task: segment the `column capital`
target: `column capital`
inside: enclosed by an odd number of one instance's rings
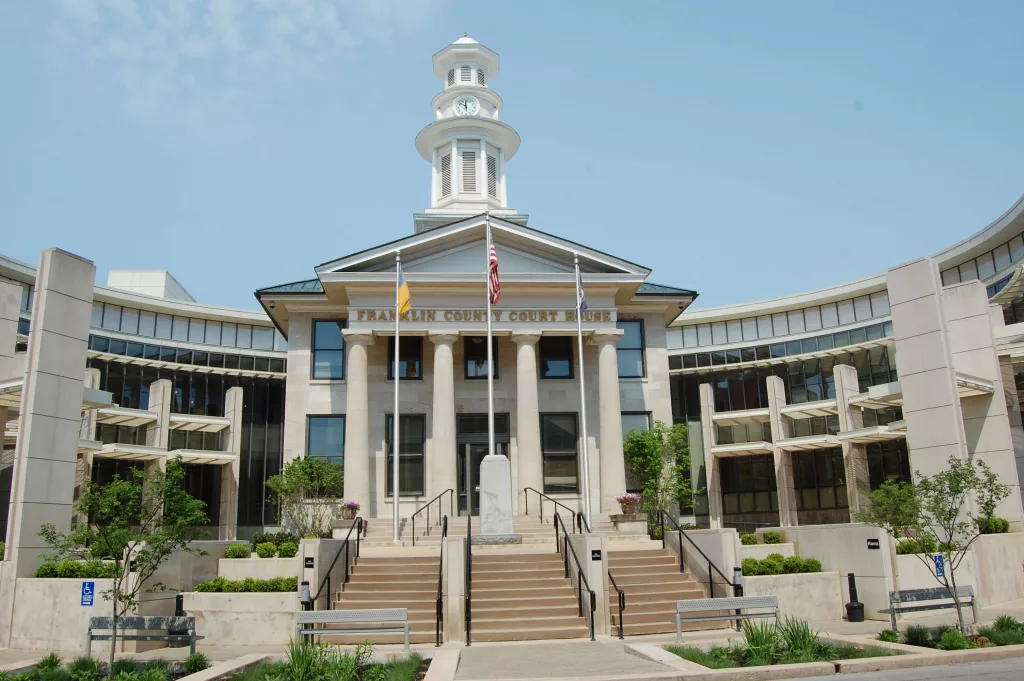
[[[358,329],[343,329],[342,331],[344,339],[346,343],[370,345],[374,344],[374,335],[373,331]]]
[[[625,331],[622,329],[613,328],[615,329],[596,329],[591,333],[590,344],[599,345],[604,345],[608,344],[615,345],[621,340],[624,335]]]
[[[436,345],[447,345],[454,344],[458,339],[460,335],[457,331],[433,331],[428,333],[429,340]]]
[[[511,332],[511,340],[518,345],[527,344],[533,345],[537,343],[542,335],[542,331],[538,329],[530,329]]]

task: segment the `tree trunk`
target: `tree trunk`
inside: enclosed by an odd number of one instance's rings
[[[113,602],[112,613],[113,617],[112,624],[112,635],[110,645],[110,650],[108,658],[108,679],[113,679],[113,665],[114,661],[117,636],[117,617],[118,603],[117,596],[119,591],[117,581],[115,578],[112,596],[112,604]]]
[[[958,596],[956,587],[955,574],[951,564],[947,564],[947,568],[952,582],[952,587],[951,591],[956,607],[959,625],[959,629],[961,633],[966,634],[962,610],[962,605]]]

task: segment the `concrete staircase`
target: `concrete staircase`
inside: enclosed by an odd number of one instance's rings
[[[569,579],[565,578],[561,555],[553,552],[545,553],[494,552],[473,554],[472,585],[472,638],[473,642],[564,639],[589,637],[589,620],[579,616],[577,597]],[[585,616],[589,618],[589,611],[585,609]]]
[[[675,604],[679,600],[707,597],[703,586],[699,584],[687,573],[680,573],[678,556],[667,549],[662,549],[659,542],[651,542],[651,549],[609,550],[609,569],[618,587],[625,592],[626,606],[623,616],[623,630],[626,635],[665,633],[674,632]],[[610,633],[617,636],[619,629],[618,594],[609,581],[608,591],[609,621],[613,624]],[[683,630],[722,628],[723,623],[697,623],[683,624]]]
[[[407,608],[409,612],[411,643],[433,643],[435,639],[435,626],[438,556],[435,551],[433,555],[362,556],[356,561],[350,580],[336,596],[333,609],[345,609]],[[368,640],[374,644],[403,643],[403,634],[386,632],[378,634],[334,634],[321,637],[324,643],[354,645]]]
[[[513,532],[522,535],[524,544],[549,544],[553,547],[555,540],[555,532],[550,515],[546,515],[543,521],[535,515],[513,517]],[[385,518],[369,519],[366,534],[362,541],[364,545],[375,547],[396,546],[393,541],[392,520]],[[432,516],[429,535],[427,535],[427,525],[425,517],[417,517],[415,547],[439,546],[441,541],[441,527],[435,524],[437,518]],[[618,539],[615,528],[607,516],[595,514],[592,519],[592,534],[612,536]],[[452,537],[466,537],[467,521],[465,516],[448,518],[448,535]],[[408,518],[401,518],[400,523],[400,546],[412,546],[412,525]],[[480,530],[479,517],[472,517],[472,534],[478,534]],[[571,522],[571,515],[561,516],[567,524]]]

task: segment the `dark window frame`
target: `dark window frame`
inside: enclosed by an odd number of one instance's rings
[[[425,496],[426,490],[427,465],[426,456],[426,442],[428,438],[426,413],[400,413],[399,424],[401,432],[401,419],[422,419],[422,428],[423,438],[419,444],[422,450],[420,454],[400,453],[402,460],[416,455],[421,461],[422,477],[420,481],[420,489],[411,491],[399,491],[399,497],[420,497]],[[385,498],[394,499],[394,491],[391,486],[393,481],[392,468],[394,455],[393,438],[394,430],[393,413],[385,413]],[[402,481],[409,478],[400,478],[400,487]]]
[[[311,456],[323,459],[344,466],[346,414],[307,414],[307,420],[305,450],[305,456],[309,457]],[[310,436],[312,432],[312,422],[316,419],[341,419],[341,453],[340,457],[334,456],[327,456],[319,454],[312,454],[310,451]]]
[[[638,324],[640,332],[640,348],[626,347],[621,347],[621,342],[616,346],[618,373],[618,378],[635,379],[642,379],[647,378],[646,345],[645,324],[643,319],[619,319],[616,323],[616,328],[621,328],[619,324]],[[636,352],[639,351],[641,360],[641,373],[638,375],[622,375],[621,364],[618,360],[622,352]]]
[[[544,380],[573,380],[575,376],[573,337],[569,336],[556,336],[542,335],[539,341],[538,356],[538,367],[540,374],[540,378]],[[545,367],[545,355],[551,355],[550,348],[544,347],[556,341],[566,341],[568,344],[568,375],[547,375]],[[555,357],[561,360],[561,354]]]
[[[463,354],[464,376],[464,380],[487,380],[487,374],[474,375],[470,375],[470,365],[469,361],[470,355],[467,349],[472,345],[476,345],[476,343],[471,343],[471,339],[485,339],[480,345],[484,350],[484,360],[486,363],[486,336],[463,336]],[[493,374],[494,380],[498,380],[500,376],[500,372],[498,348],[498,338],[492,335],[492,352]]]
[[[313,319],[311,323],[310,350],[310,380],[345,381],[347,351],[345,345],[343,331],[347,326],[347,320],[341,319]],[[338,324],[342,334],[342,341],[341,348],[317,348],[317,323],[331,323]],[[317,376],[317,352],[328,353],[341,353],[340,369],[340,375],[334,377],[333,372],[328,376]]]
[[[580,420],[578,412],[543,412],[539,414],[542,463],[542,486],[546,494],[556,493],[577,494],[581,493],[580,484],[580,440],[581,436],[580,429]],[[545,418],[553,416],[572,416],[575,439],[574,453],[570,455],[564,452],[550,452],[546,449],[545,424]],[[576,475],[575,490],[549,488],[545,479],[545,464],[549,457],[556,459],[574,459],[576,466]]]
[[[399,345],[399,351],[403,353],[410,344],[406,343],[407,340],[417,340],[419,348],[418,365],[418,374],[414,376],[401,376],[401,381],[411,380],[415,380],[419,381],[423,380],[425,371],[424,362],[424,349],[423,336],[408,335],[404,337]],[[394,381],[395,363],[394,352],[395,354],[395,336],[388,336],[387,351],[388,381]],[[399,363],[403,361],[408,362],[408,357],[399,356]]]

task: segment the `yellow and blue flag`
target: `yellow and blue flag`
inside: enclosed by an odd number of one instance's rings
[[[397,263],[397,288],[398,314],[401,315],[407,312],[411,309],[411,297],[408,284],[405,279],[401,263]]]

